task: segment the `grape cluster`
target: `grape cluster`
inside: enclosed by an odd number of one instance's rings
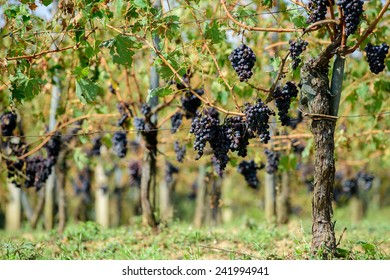
[[[182,107],[185,112],[185,115],[187,119],[196,117],[196,113],[201,104],[201,100],[190,91],[189,90],[184,93],[185,94],[181,97]],[[201,97],[204,93],[204,89],[200,88],[201,89],[195,89],[194,92],[196,92]]]
[[[173,174],[177,174],[179,171],[179,169],[175,166],[169,162],[167,160],[166,162],[165,175],[165,179],[167,183],[171,183],[173,180]]]
[[[86,203],[90,202],[91,198],[91,170],[89,166],[85,166],[80,172],[78,176],[77,180],[72,180],[72,186],[74,191],[76,195],[82,195],[83,201]]]
[[[134,160],[130,162],[128,168],[129,168],[130,180],[130,185],[133,186],[140,187],[141,182],[142,172],[141,162],[137,160]]]
[[[343,181],[342,186],[342,193],[343,193],[349,196],[353,196],[357,194],[358,192],[358,182],[356,178],[351,178],[353,179],[348,179]]]
[[[245,107],[244,111],[248,130],[248,133],[255,134],[259,137],[261,142],[266,143],[270,140],[268,120],[269,122],[269,116],[276,114],[270,109],[270,108],[259,99],[258,99],[256,103],[252,105],[248,103],[244,103]]]
[[[267,149],[265,149],[265,154],[267,158],[266,172],[269,174],[273,174],[277,172],[278,171],[278,167],[280,155],[278,152]]]
[[[139,132],[145,131],[146,129],[146,125],[145,120],[144,118],[136,117],[133,120],[133,124],[135,129]]]
[[[59,132],[56,132],[50,139],[46,145],[44,146],[47,152],[47,156],[54,162],[54,165],[56,162],[61,149],[61,136]]]
[[[248,79],[250,79],[253,74],[252,69],[253,68],[256,61],[256,57],[252,49],[244,44],[241,45],[241,46],[233,50],[233,51],[229,56],[229,61],[230,61],[238,76],[239,76],[240,82],[248,81]]]
[[[17,181],[18,175],[18,171],[21,171],[25,163],[25,161],[20,159],[14,160],[8,158],[4,161],[6,162],[7,172],[7,176],[10,180],[10,182],[15,183],[19,188],[20,186],[18,179]],[[9,155],[7,154],[13,155],[17,157],[19,157],[24,154],[26,149],[26,145],[23,141],[19,140],[20,141],[9,141],[3,144],[3,153]]]
[[[112,139],[113,144],[114,146],[114,150],[118,157],[123,158],[126,156],[127,150],[127,136],[125,132],[117,131],[114,135]]]
[[[255,136],[247,130],[246,124],[242,117],[238,116],[233,117],[227,117],[224,123],[224,128],[226,132],[226,135],[230,143],[229,147],[232,152],[237,151],[239,156],[244,157],[247,155],[247,147],[249,144],[249,140]]]
[[[11,112],[6,112],[1,115],[0,114],[1,128],[1,135],[4,136],[12,136],[13,130],[16,128],[17,124],[17,116],[15,113]]]
[[[207,142],[213,141],[218,132],[219,126],[219,120],[213,117],[208,114],[204,114],[203,117],[199,112],[193,121],[191,125],[190,132],[195,135],[195,139],[193,147],[198,153],[196,159],[199,159],[203,155],[203,151],[205,147]]]
[[[257,170],[264,168],[264,166],[262,163],[259,167],[254,161],[255,160],[246,161],[244,160],[239,164],[237,169],[239,173],[243,175],[249,187],[254,188],[252,189],[257,189],[259,185],[259,181],[257,177]]]
[[[25,173],[26,177],[25,186],[28,187],[34,187],[38,190],[41,188],[48,178],[51,173],[54,163],[52,158],[45,158],[39,155],[32,157],[28,157],[26,161],[26,169]]]
[[[143,103],[141,106],[141,113],[145,116],[149,115],[151,112],[151,106],[147,103]]]
[[[171,118],[171,132],[172,134],[176,133],[182,123],[183,114],[180,112],[176,112]]]
[[[117,109],[121,116],[117,124],[119,127],[123,127],[126,121],[130,116],[129,117],[129,113],[132,114],[132,112],[129,107],[129,104],[127,103],[121,102],[123,103],[119,103],[116,105]]]
[[[295,83],[289,81],[286,84],[282,89],[279,88],[275,90],[273,94],[273,98],[275,99],[276,106],[278,109],[278,113],[279,119],[281,122],[282,126],[287,126],[290,122],[290,117],[288,116],[288,112],[290,107],[291,101],[292,98],[297,97],[298,93],[298,90],[295,84]]]
[[[374,176],[370,174],[364,173],[366,172],[359,172],[357,175],[357,179],[361,181],[362,181],[363,185],[363,189],[366,191],[370,190],[372,186],[374,178]]]
[[[307,45],[308,47],[308,42],[300,39],[296,41],[292,40],[289,41],[289,46],[290,44],[289,50],[291,55],[292,61],[293,59],[292,68],[293,70],[297,69],[302,60],[298,57],[306,50]]]
[[[180,143],[177,141],[175,141],[174,144],[174,149],[176,156],[177,161],[182,163],[184,159],[186,152],[186,145],[180,146]]]
[[[327,8],[329,5],[329,1],[327,0],[309,0],[308,5],[310,12],[309,18],[307,19],[307,23],[314,23],[321,20],[325,19],[327,12]]]
[[[92,147],[90,151],[88,153],[89,156],[100,156],[100,149],[102,145],[101,138],[100,136],[99,136],[92,139]]]
[[[364,1],[360,0],[341,0],[337,1],[337,5],[339,5],[343,11],[345,18],[345,23],[346,27],[345,32],[347,36],[348,36],[355,33],[357,29],[360,22],[360,16],[362,15],[363,11],[363,7]]]
[[[230,142],[228,138],[224,129],[222,129],[222,126],[218,126],[218,129],[216,130],[215,135],[210,141],[210,145],[213,151],[214,155],[214,165],[219,167],[216,168],[220,171],[216,173],[221,177],[222,177],[223,173],[224,168],[225,169],[229,159],[228,153],[230,148]]]
[[[385,43],[380,44],[382,45],[374,45],[370,43],[369,42],[365,48],[365,49],[367,56],[367,60],[369,64],[371,72],[378,74],[384,70],[385,68],[385,64],[384,62],[386,57],[389,50],[389,46]]]

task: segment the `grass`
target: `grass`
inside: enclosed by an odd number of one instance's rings
[[[256,223],[252,220],[236,221],[214,228],[194,229],[190,224],[177,221],[164,228],[158,233],[152,232],[149,228],[141,226],[139,221],[130,226],[113,229],[102,229],[96,224],[92,222],[69,225],[63,234],[59,235],[55,231],[37,232],[22,231],[17,234],[0,231],[0,259],[7,260],[24,260],[47,259],[61,260],[78,259],[98,260],[102,259],[129,260],[155,260],[178,259],[191,260],[224,259],[238,260],[257,259],[311,259],[315,258],[310,254],[310,219],[300,219],[294,216],[288,225],[277,227],[264,223]],[[383,209],[379,212],[369,212],[366,218],[358,225],[351,224],[348,220],[348,212],[344,209],[338,209],[335,214],[336,226],[336,234],[341,235],[345,226],[347,228],[338,247],[338,259],[367,260],[390,259],[390,226],[386,217],[390,216],[390,209]]]

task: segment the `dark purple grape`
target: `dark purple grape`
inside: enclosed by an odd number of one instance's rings
[[[114,135],[112,141],[114,146],[114,150],[118,157],[123,158],[126,156],[127,150],[127,136],[125,132],[117,131]]]
[[[253,74],[252,69],[253,68],[256,61],[256,56],[251,48],[247,46],[243,43],[241,46],[233,50],[233,51],[229,56],[229,61],[230,61],[238,76],[239,76],[240,82],[248,81],[248,79],[250,79]]]
[[[369,64],[371,72],[378,74],[384,70],[385,68],[385,61],[387,54],[389,50],[389,46],[385,43],[383,43],[380,45],[374,45],[370,43],[369,42],[365,48],[365,49],[367,57],[367,60]]]

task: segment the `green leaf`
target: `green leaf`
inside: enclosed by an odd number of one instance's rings
[[[358,94],[358,96],[364,100],[369,96],[369,89],[367,85],[363,83],[361,84],[360,84],[357,90],[356,89],[356,93]]]
[[[234,15],[236,17],[240,20],[238,21],[243,21],[245,24],[250,25],[256,25],[258,24],[257,13],[255,10],[249,9],[247,8],[249,7],[240,7]]]
[[[33,77],[28,77],[18,70],[15,76],[10,75],[11,87],[10,89],[11,93],[11,100],[16,101],[20,103],[24,101],[29,101],[33,99],[37,95],[38,95],[41,89],[41,85],[45,83],[46,81]]]
[[[79,99],[85,104],[91,103],[95,101],[97,96],[101,91],[101,89],[98,85],[87,79],[81,78],[83,79],[77,79],[76,82],[76,94]]]
[[[75,148],[74,151],[73,157],[77,167],[80,171],[82,169],[88,164],[89,160],[87,156],[82,150],[81,148]]]
[[[89,72],[89,67],[84,67],[84,68],[77,66],[76,67],[72,72],[72,74],[76,76],[77,80],[78,79],[86,78],[88,76]]]
[[[360,245],[361,245],[364,250],[367,254],[374,255],[376,253],[376,249],[375,245],[368,243],[364,241],[357,241],[359,242],[355,242]]]
[[[147,99],[151,99],[150,98],[155,96],[162,97],[167,96],[172,94],[173,92],[172,88],[168,87],[159,87],[151,90],[149,90]]]
[[[262,0],[262,1],[261,5],[263,6],[267,6],[265,7],[271,8],[272,6],[272,0]]]
[[[50,5],[53,1],[54,0],[41,0],[42,4],[46,6]]]
[[[170,79],[175,75],[169,67],[162,61],[160,57],[158,57],[157,59],[156,57],[154,64],[157,68],[157,70],[161,78],[164,79],[168,80]],[[164,54],[165,59],[166,59],[173,68],[174,70],[178,72],[181,77],[185,74],[186,70],[185,66],[176,59],[176,55],[173,53],[171,54]]]
[[[114,38],[103,42],[100,45],[100,47],[106,47],[110,49],[110,53],[113,59],[113,63],[121,64],[129,67],[132,63],[132,56],[135,54],[134,49],[140,48],[140,44],[132,37],[121,35],[119,35]]]
[[[213,42],[211,43],[217,44],[226,39],[226,35],[222,30],[221,32],[220,27],[218,23],[214,22],[211,25],[209,24],[206,25],[205,33],[205,37],[206,39],[210,39]]]
[[[277,58],[272,57],[271,60],[271,62],[270,63],[273,68],[273,71],[276,72],[278,71],[282,61],[280,57],[275,57]]]
[[[142,0],[134,0],[133,3],[134,5],[138,7],[143,9],[147,7],[148,6],[146,1]]]

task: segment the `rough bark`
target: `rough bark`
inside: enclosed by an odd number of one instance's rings
[[[334,148],[334,137],[335,121],[327,118],[314,116],[311,125],[311,131],[314,137],[315,158],[314,181],[314,187],[312,203],[312,237],[311,250],[315,254],[320,251],[325,253],[334,251],[336,244],[334,229],[334,224],[332,221],[333,210],[332,209],[332,196],[335,171]],[[330,115],[331,101],[330,103],[331,96],[329,87],[328,72],[328,68],[329,58],[323,55],[317,60],[308,61],[303,67],[302,72],[303,91],[307,93],[307,100],[308,110],[310,114]]]

